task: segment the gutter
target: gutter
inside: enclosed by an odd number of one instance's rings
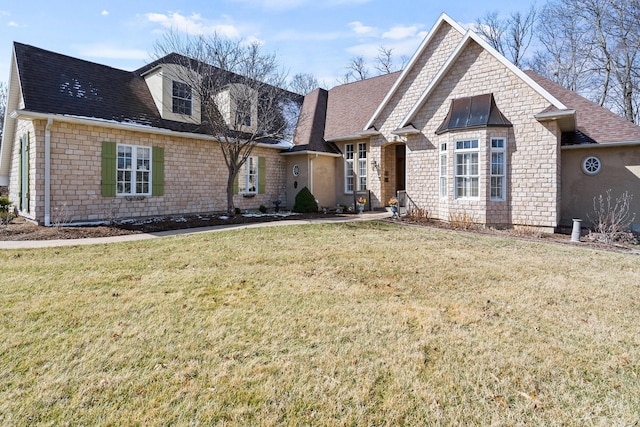
[[[220,138],[209,135],[186,132],[181,132],[149,126],[132,123],[130,124],[103,119],[92,118],[35,112],[24,110],[15,110],[9,116],[13,119],[39,119],[46,120],[51,119],[60,122],[100,127],[146,133],[176,137],[202,140],[223,143]],[[253,146],[265,148],[279,149],[279,150],[291,148],[290,144],[285,145],[275,144],[257,143]]]
[[[355,140],[376,136],[382,134],[376,130],[367,130],[365,131],[359,132],[355,134],[341,137],[337,137],[333,138],[325,139],[325,141],[330,142],[335,142]]]
[[[298,151],[294,152],[285,152],[279,153],[284,156],[303,155],[301,154],[309,155],[313,155],[316,157],[321,156],[334,157],[338,158],[343,157],[342,154],[333,153],[329,153],[313,151]]]
[[[608,148],[628,146],[640,146],[640,140],[636,140],[634,141],[611,142],[605,143],[596,143],[578,144],[561,146],[561,150],[575,150],[579,149]]]
[[[51,225],[51,218],[50,214],[51,210],[51,179],[50,175],[51,167],[51,129],[53,122],[53,118],[48,118],[45,130],[45,148],[44,146],[45,153],[44,190],[44,225],[47,227]]]

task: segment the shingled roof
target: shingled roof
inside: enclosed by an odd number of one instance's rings
[[[147,71],[162,63],[172,62],[177,54],[171,54],[135,71],[126,71],[64,55],[16,42],[14,48],[25,105],[24,109],[31,112],[71,116],[147,126],[174,131],[201,134],[210,134],[206,126],[163,119],[154,102],[143,75]],[[277,142],[262,139],[262,143]]]
[[[342,85],[332,88],[328,94],[326,125],[324,137],[328,140],[355,135],[362,131],[400,74],[400,71]]]
[[[537,83],[568,107],[576,111],[576,131],[562,133],[562,145],[568,145],[602,143],[640,142],[640,127],[620,116],[572,91],[567,89],[532,71],[524,72]]]

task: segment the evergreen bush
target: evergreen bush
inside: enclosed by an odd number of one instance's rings
[[[295,198],[295,202],[293,210],[294,212],[301,213],[318,212],[318,205],[315,198],[305,185],[298,193]]]

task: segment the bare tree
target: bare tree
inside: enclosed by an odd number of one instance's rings
[[[408,57],[402,56],[400,59],[400,64],[396,64],[396,62],[393,56],[393,49],[380,46],[378,50],[378,54],[374,60],[374,68],[378,71],[380,75],[388,74],[404,69],[408,61]]]
[[[501,19],[496,12],[489,13],[482,18],[476,21],[475,31],[481,36],[493,47],[499,52],[519,67],[524,66],[523,61],[533,38],[534,31],[537,13],[535,6],[532,6],[526,14],[515,12],[505,19]]]
[[[234,183],[241,169],[258,143],[276,139],[291,138],[299,112],[299,97],[280,88],[285,85],[284,74],[279,68],[274,54],[263,53],[259,44],[227,39],[216,34],[209,36],[181,36],[175,32],[168,32],[155,46],[155,54],[159,63],[168,64],[174,74],[173,78],[186,85],[183,89],[195,103],[200,105],[200,128],[217,139],[228,170],[227,187],[227,212],[231,215],[235,214],[234,199]]]
[[[564,87],[576,92],[582,92],[595,86],[593,77],[590,73],[591,61],[593,47],[587,41],[588,30],[583,21],[572,13],[565,2],[547,3],[542,9],[539,16],[539,22],[536,32],[539,40],[544,49],[537,51],[531,64],[534,70]]]
[[[409,60],[406,56],[400,56],[399,63],[393,55],[393,49],[380,46],[378,50],[378,54],[373,60],[373,68],[378,72],[374,75],[371,75],[369,67],[366,60],[361,56],[353,57],[347,67],[347,71],[342,77],[337,79],[339,84],[345,84],[355,81],[364,80],[370,77],[392,73],[404,69]]]
[[[640,102],[638,91],[640,77],[638,71],[640,64],[640,0],[549,0],[544,8],[538,29],[538,36],[545,49],[536,55],[536,66],[538,70],[551,69],[555,81],[570,89],[580,91],[600,104],[618,112],[630,121],[638,122],[639,115],[637,106]]]
[[[2,141],[2,136],[7,104],[8,98],[8,84],[5,82],[0,82],[0,145]]]
[[[347,68],[348,68],[356,80],[366,80],[369,76],[369,70],[363,57],[359,56],[352,58],[351,62]]]
[[[316,89],[320,86],[317,79],[314,75],[307,73],[299,73],[294,75],[289,84],[289,89],[293,92],[301,95],[305,95]]]

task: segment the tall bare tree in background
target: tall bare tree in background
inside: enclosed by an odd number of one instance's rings
[[[5,82],[0,82],[0,146],[2,143],[2,137],[5,117],[8,98],[8,84]]]
[[[320,87],[319,83],[317,79],[314,75],[307,73],[299,73],[294,75],[289,83],[289,90],[295,93],[302,95],[306,95],[312,91]]]
[[[640,118],[638,110],[640,77],[637,70],[640,65],[640,5],[638,0],[551,0],[545,4],[541,13],[542,18],[538,30],[539,37],[545,49],[537,54],[534,69],[544,75],[569,89],[577,91],[598,103],[611,109],[631,121],[638,123]]]
[[[279,67],[275,55],[262,52],[260,44],[227,39],[216,34],[209,36],[181,36],[175,32],[168,32],[155,46],[155,57],[162,63],[171,64],[170,68],[174,74],[172,78],[187,85],[183,97],[187,96],[200,105],[200,128],[220,141],[219,146],[228,169],[227,190],[227,212],[231,215],[235,214],[234,199],[234,183],[242,166],[246,163],[256,145],[262,141],[288,139],[292,137],[298,116],[300,99],[290,92],[281,89],[285,84],[285,75]]]
[[[377,72],[372,75],[370,71],[369,65],[363,56],[357,56],[352,58],[350,62],[346,67],[347,71],[343,77],[337,80],[339,84],[343,84],[366,79],[371,77],[388,74],[404,69],[409,59],[405,56],[401,56],[398,61],[394,56],[392,47],[391,49],[381,45],[378,49],[378,54],[373,60],[373,67]]]
[[[536,7],[532,6],[527,13],[514,12],[508,17],[503,19],[498,16],[497,12],[492,12],[477,20],[474,30],[480,35],[493,47],[517,66],[521,68],[526,65],[524,61],[525,57],[533,39],[537,15]]]

